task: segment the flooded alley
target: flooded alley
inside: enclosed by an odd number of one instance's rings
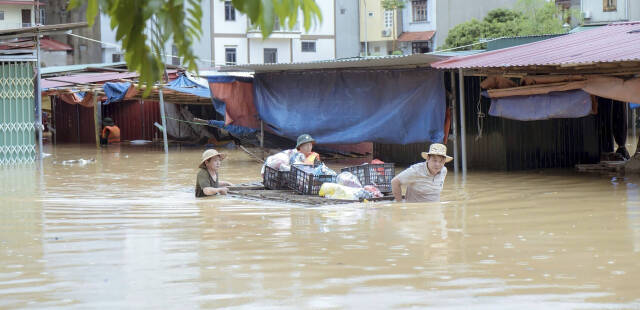
[[[93,146],[49,145],[40,170],[37,165],[0,169],[0,308],[146,308],[151,309],[182,308],[375,309],[404,308],[477,309],[640,309],[640,178],[578,174],[569,169],[516,172],[471,172],[464,178],[449,171],[440,203],[415,204],[373,203],[306,207],[228,197],[194,198],[195,177],[202,149],[171,149],[167,156],[160,149],[126,146],[97,149]],[[223,163],[220,178],[237,184],[260,179],[260,164],[239,150],[221,150],[230,155]],[[341,163],[329,163],[334,168],[342,167]]]

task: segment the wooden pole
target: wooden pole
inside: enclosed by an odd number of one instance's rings
[[[94,121],[95,133],[96,147],[99,148],[100,146],[100,134],[101,130],[100,105],[101,104],[98,100],[98,96],[97,91],[93,91],[92,103],[94,110]]]
[[[453,142],[454,170],[455,174],[459,172],[459,166],[458,161],[460,160],[458,157],[458,142],[459,138],[457,128],[457,120],[458,118],[456,114],[457,109],[456,108],[456,104],[457,94],[455,80],[455,72],[451,70],[450,74],[451,78],[451,86],[452,94],[451,98],[452,104],[452,109],[451,113],[452,117],[452,122],[454,139]]]
[[[466,150],[466,135],[465,112],[465,96],[464,75],[463,68],[459,68],[459,77],[460,99],[460,116],[461,132],[460,137],[461,137],[460,141],[461,145],[461,160],[462,172],[465,176],[467,171]]]
[[[168,146],[167,131],[166,120],[164,102],[163,93],[161,88],[160,87],[158,91],[159,95],[159,100],[162,124],[163,130],[162,129],[163,135],[163,139],[164,149],[165,153],[168,153]]]

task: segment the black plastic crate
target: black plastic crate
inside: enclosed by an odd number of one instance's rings
[[[289,177],[289,171],[281,171],[277,170],[265,165],[265,169],[264,173],[263,184],[266,188],[274,190],[284,189],[288,189],[287,185]]]
[[[383,164],[364,164],[357,166],[346,167],[341,169],[341,172],[350,172],[357,177],[363,186],[368,185],[376,186],[382,193],[388,193],[392,191],[391,185],[391,181],[395,175],[395,170],[394,163],[385,163]]]
[[[334,183],[336,180],[336,176],[330,175],[322,175],[316,176],[309,172],[304,171],[300,167],[304,165],[292,165],[289,177],[288,185],[291,189],[295,190],[299,193],[305,195],[318,195],[320,188],[324,182],[329,182]]]

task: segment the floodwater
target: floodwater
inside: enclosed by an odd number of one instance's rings
[[[565,170],[532,171],[519,173],[473,172],[456,178],[452,171],[447,177],[441,203],[417,204],[355,204],[312,208],[228,197],[194,198],[194,182],[201,149],[172,149],[167,157],[161,150],[124,146],[99,150],[91,146],[48,146],[41,170],[38,165],[0,169],[0,308],[106,308],[191,309],[195,308],[362,309],[418,308],[455,309],[640,309],[640,178],[582,175]],[[258,180],[260,165],[240,151],[225,151],[230,154],[222,169],[221,179],[237,183]],[[89,162],[63,162],[82,158]]]

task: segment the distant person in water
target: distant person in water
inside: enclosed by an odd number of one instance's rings
[[[195,197],[202,197],[220,194],[221,195],[226,195],[228,191],[228,186],[233,186],[233,184],[229,182],[219,180],[219,170],[221,166],[221,162],[226,158],[226,154],[219,153],[213,149],[208,149],[202,154],[202,158],[199,167],[195,189]]]
[[[406,186],[406,202],[436,202],[440,201],[440,196],[447,173],[447,169],[444,164],[454,159],[446,154],[447,150],[445,145],[438,143],[432,143],[428,152],[422,152],[421,155],[426,161],[415,164],[403,171],[393,178],[391,182],[393,194],[396,202],[402,202],[402,186]]]
[[[103,127],[100,138],[100,144],[103,145],[111,144],[115,144],[120,142],[120,127],[116,126],[112,118],[107,117],[103,119]]]

